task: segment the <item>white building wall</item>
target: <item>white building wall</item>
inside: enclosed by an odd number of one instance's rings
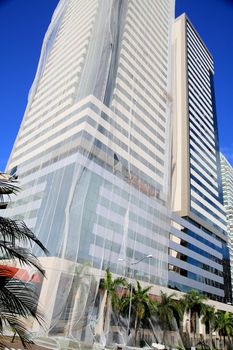
[[[76,267],[76,263],[89,264],[101,271],[109,266],[115,273],[131,275],[148,282],[166,286],[168,282],[168,252],[169,212],[168,208],[170,160],[170,118],[171,66],[171,26],[174,14],[174,1],[130,0],[126,1],[80,0],[61,0],[45,37],[38,72],[29,97],[29,101],[21,127],[8,164],[8,171],[17,166],[17,173],[22,189],[21,196],[7,211],[7,215],[25,221],[50,251],[51,256],[59,259],[60,263],[51,267],[56,258],[48,260],[50,269],[56,270],[57,284],[56,301],[52,295],[49,323],[53,330],[66,326],[71,316],[67,310]],[[129,263],[152,254],[154,259],[145,259],[133,269]],[[62,284],[67,282],[67,290],[61,295]],[[56,309],[61,308],[60,315]],[[92,277],[99,279],[101,275]]]

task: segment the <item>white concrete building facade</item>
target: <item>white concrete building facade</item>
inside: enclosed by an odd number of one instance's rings
[[[92,276],[98,282],[103,270],[108,267],[115,273],[137,278],[157,285],[168,286],[168,248],[170,220],[169,209],[170,170],[171,52],[171,32],[174,15],[174,0],[103,1],[99,0],[61,0],[56,10],[44,40],[38,71],[30,93],[28,105],[7,167],[8,171],[16,171],[22,188],[20,195],[7,211],[7,215],[17,219],[23,219],[50,251],[51,258],[41,258],[49,279],[43,283],[40,302],[50,304],[47,317],[51,333],[74,332],[75,316],[84,317],[89,311],[87,325],[94,317],[97,282],[83,283],[83,304],[91,307],[77,311],[76,296],[72,296],[77,264],[89,265],[100,273]],[[82,332],[79,328],[79,339],[91,339],[90,330],[83,323]],[[146,258],[133,268],[130,263],[152,254],[153,259]]]

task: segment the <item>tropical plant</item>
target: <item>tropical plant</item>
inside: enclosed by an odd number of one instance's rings
[[[129,292],[121,298],[121,313],[125,316],[129,316],[129,324],[131,324],[131,319],[134,324],[134,333],[135,337],[134,340],[136,346],[137,335],[142,321],[149,318],[157,312],[158,307],[157,302],[150,297],[148,293],[152,286],[149,286],[145,288],[142,288],[141,284],[136,280],[137,286],[135,287],[129,284]]]
[[[184,310],[184,312],[188,312],[190,315],[191,328],[191,332],[193,332],[194,336],[194,343],[196,343],[196,331],[197,331],[196,327],[196,323],[199,318],[204,314],[205,306],[204,302],[207,298],[206,296],[195,290],[190,290],[185,294],[181,300],[183,304]]]
[[[166,344],[166,334],[167,330],[173,330],[174,326],[174,321],[176,321],[178,328],[179,326],[183,316],[183,309],[179,303],[174,298],[177,294],[173,293],[169,295],[161,291],[160,294],[160,301],[158,305],[158,312],[159,320],[160,320],[163,331],[163,335],[162,342]]]
[[[216,313],[214,329],[218,331],[220,338],[220,342],[222,342],[222,338],[223,336],[224,343],[224,347],[225,349],[226,339],[226,335],[230,341],[230,336],[232,336],[233,334],[233,315],[230,313],[226,311],[217,311]]]
[[[10,265],[14,262],[18,263],[20,267],[31,266],[44,275],[43,269],[38,260],[27,246],[30,246],[34,243],[40,247],[44,253],[48,253],[45,247],[36,237],[30,229],[26,226],[24,222],[10,219],[4,217],[0,217],[0,254],[1,258],[0,273],[0,335],[2,340],[4,329],[7,325],[19,336],[24,346],[30,339],[30,334],[25,325],[25,320],[31,317],[41,323],[43,319],[42,315],[37,306],[38,296],[33,286],[15,275]],[[6,195],[15,194],[19,191],[15,179],[6,174],[0,173],[0,201],[3,202]],[[1,340],[1,345],[4,346]]]
[[[6,196],[8,200],[9,199],[11,194],[16,194],[19,190],[18,186],[16,185],[16,181],[14,177],[12,177],[8,174],[7,174],[0,172],[0,209],[5,209],[7,205],[7,202],[4,200]]]
[[[212,349],[213,344],[212,335],[215,324],[216,316],[216,311],[214,307],[209,305],[205,305],[203,312],[202,321],[202,323],[208,325],[209,330],[210,342],[210,348]]]
[[[119,291],[118,293],[119,288],[127,285],[126,279],[122,277],[119,277],[115,279],[113,279],[112,274],[109,269],[108,267],[105,271],[105,278],[101,279],[100,282],[100,287],[99,285],[100,290],[104,291],[104,295],[102,301],[103,307],[104,305],[103,312],[103,323],[102,330],[105,331],[106,327],[106,323],[107,315],[111,313],[111,308],[117,309],[119,306]]]

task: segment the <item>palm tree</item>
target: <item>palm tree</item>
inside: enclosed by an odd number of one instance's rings
[[[11,194],[16,194],[19,190],[18,186],[16,185],[16,181],[14,177],[12,177],[8,174],[0,172],[0,209],[5,209],[7,205],[7,202],[4,200],[6,196],[8,200],[9,199]]]
[[[0,272],[0,321],[1,327],[0,329],[1,339],[4,331],[4,327],[10,327],[13,331],[13,332],[18,334],[23,345],[26,343],[31,341],[31,335],[27,328],[25,324],[25,320],[31,317],[38,321],[39,325],[43,325],[43,317],[42,313],[38,309],[38,296],[36,292],[30,283],[26,282],[14,277],[10,277],[11,271],[8,267],[4,268],[1,267]]]
[[[182,302],[184,306],[184,311],[188,312],[190,314],[191,326],[191,333],[193,330],[194,338],[194,343],[196,343],[196,331],[197,331],[196,327],[196,323],[199,318],[204,314],[205,305],[204,302],[207,298],[206,296],[202,294],[195,290],[190,290],[184,296],[183,295]]]
[[[173,298],[177,295],[174,293],[170,294],[172,295],[167,295],[167,294],[161,291],[160,294],[160,302],[158,305],[158,313],[159,319],[161,323],[163,331],[163,335],[162,342],[165,343],[166,333],[167,330],[172,330],[174,326],[174,321],[178,322],[177,323],[178,328],[179,326],[183,316],[183,311],[179,303]]]
[[[0,217],[0,252],[1,256],[0,275],[0,335],[2,339],[5,326],[9,326],[20,338],[23,344],[29,341],[30,337],[30,333],[26,328],[24,321],[30,317],[36,319],[41,325],[43,318],[37,306],[38,296],[31,284],[19,279],[12,271],[12,267],[11,269],[8,262],[16,261],[21,267],[32,266],[44,276],[44,272],[38,260],[26,246],[30,246],[34,243],[40,247],[44,253],[48,253],[45,247],[36,237],[30,229],[26,226],[24,222],[10,219],[4,217]],[[4,198],[11,194],[15,194],[19,191],[15,179],[7,174],[0,173],[0,201],[4,204]],[[3,204],[2,208],[6,207]]]
[[[0,217],[0,253],[2,259],[17,260],[19,261],[20,265],[28,265],[34,267],[38,270],[43,274],[43,270],[38,260],[26,246],[31,247],[33,243],[37,244],[41,248],[44,253],[48,254],[47,250],[44,246],[37,238],[33,233],[26,225],[23,221],[9,219],[4,217]],[[16,183],[15,179],[11,177],[7,174],[0,173],[0,201],[4,202],[4,195],[16,194],[20,190]]]
[[[225,349],[226,339],[226,335],[230,341],[230,336],[232,336],[233,334],[233,315],[230,313],[226,311],[217,311],[216,315],[214,328],[218,331],[220,338],[220,342],[222,341],[222,337],[223,335],[224,343],[224,347]]]
[[[112,274],[109,269],[108,267],[105,271],[106,274],[104,278],[100,280],[100,285],[99,287],[104,293],[100,307],[100,312],[98,313],[102,316],[100,316],[99,321],[96,328],[97,334],[102,335],[99,333],[107,331],[106,329],[107,323],[107,317],[110,317],[112,308],[117,309],[117,308],[119,304],[119,295],[118,290],[119,288],[127,285],[125,278],[121,277],[119,277],[115,279],[113,279]]]
[[[135,336],[134,341],[136,346],[137,335],[142,320],[148,319],[157,312],[157,302],[151,299],[148,293],[152,286],[149,286],[143,289],[141,285],[137,280],[137,287],[129,286],[131,292],[123,296],[121,302],[121,313],[125,316],[129,314],[129,309],[131,312],[130,316],[134,321],[134,332]],[[130,324],[130,318],[128,323]]]
[[[216,316],[216,312],[215,307],[209,305],[205,305],[203,313],[202,322],[204,324],[208,324],[209,329],[210,343],[210,347],[212,350],[212,335],[215,324]]]

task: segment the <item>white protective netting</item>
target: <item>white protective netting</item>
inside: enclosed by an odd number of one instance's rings
[[[45,37],[37,73],[30,94],[27,108],[8,166],[8,170],[16,166],[22,192],[8,210],[7,215],[23,219],[50,251],[51,257],[41,257],[48,278],[42,282],[39,303],[46,312],[47,331],[35,329],[37,335],[55,336],[65,349],[65,339],[92,344],[132,343],[132,336],[127,335],[129,324],[127,317],[120,316],[109,307],[106,314],[106,292],[100,289],[100,279],[105,276],[105,269],[109,268],[114,274],[114,278],[120,275],[125,276],[129,281],[137,279],[144,283],[167,286],[168,278],[168,261],[169,217],[168,213],[170,161],[170,85],[171,75],[170,70],[171,26],[173,18],[174,4],[172,0],[64,0],[59,3]],[[144,330],[144,336],[153,341],[155,337],[156,320],[150,320],[153,331]]]

